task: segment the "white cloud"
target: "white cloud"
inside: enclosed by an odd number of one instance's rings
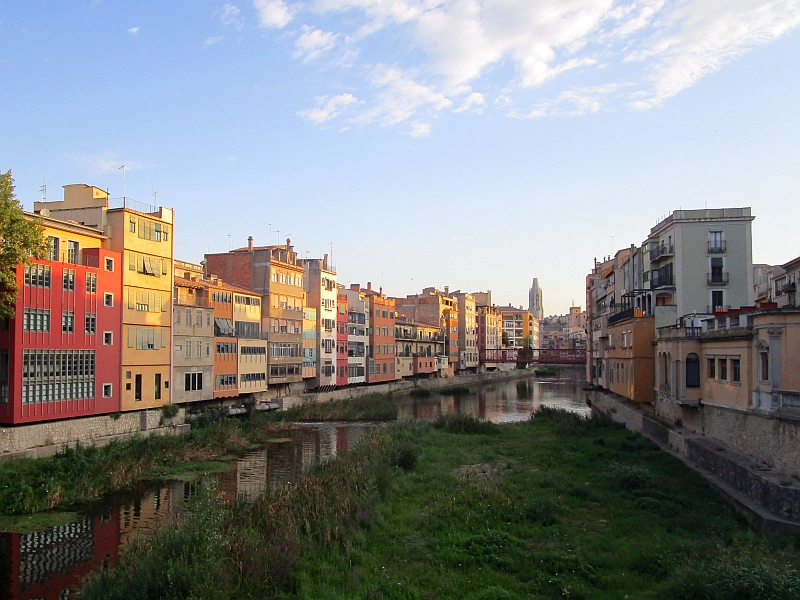
[[[314,29],[305,25],[302,28],[303,32],[295,41],[295,46],[297,49],[295,53],[295,57],[304,57],[304,61],[310,61],[334,47],[338,35],[330,32],[324,32],[319,29]]]
[[[213,45],[222,40],[225,39],[225,36],[213,36],[206,38],[203,43],[203,46],[206,47]]]
[[[383,65],[379,65],[372,71],[371,82],[372,86],[378,90],[373,106],[358,116],[357,121],[367,123],[378,120],[382,125],[394,125],[404,121],[415,115],[420,109],[439,110],[450,108],[453,103],[445,95],[437,91],[431,86],[422,85],[400,70]]]
[[[149,167],[146,164],[141,162],[121,159],[116,154],[111,154],[93,155],[89,154],[73,153],[65,156],[66,159],[87,173],[93,175],[116,172],[124,163],[126,171],[140,171]]]
[[[292,20],[293,16],[290,10],[286,5],[283,0],[254,0],[253,5],[258,14],[259,22],[259,26],[267,28],[283,28]]]
[[[533,110],[507,112],[514,117],[562,116],[588,114],[602,110],[609,102],[645,109],[658,105],[752,49],[771,42],[800,25],[800,0],[312,0],[287,7],[282,0],[255,0],[262,26],[284,27],[298,13],[307,21],[322,15],[328,32],[310,24],[295,32],[296,55],[311,60],[343,40],[349,60],[330,58],[333,65],[369,74],[359,83],[366,91],[357,95],[371,98],[354,120],[391,125],[456,106],[454,112],[494,110],[529,102],[544,84],[556,88],[550,99],[539,100]],[[621,86],[613,82],[622,79],[631,82]]]
[[[340,114],[348,107],[359,102],[357,98],[351,94],[347,93],[335,96],[325,96],[317,98],[316,106],[314,108],[305,110],[298,113],[303,119],[318,124],[324,123],[332,119]]]
[[[226,26],[233,25],[237,30],[241,30],[243,26],[243,22],[240,16],[240,10],[236,5],[226,4],[222,8],[220,18],[222,24]]]
[[[430,135],[431,131],[431,124],[422,122],[416,122],[412,124],[412,128],[409,134],[413,137],[426,137]]]
[[[471,111],[477,113],[481,113],[486,105],[485,95],[477,92],[472,92],[466,99],[460,108],[453,110],[457,113],[467,111]]]
[[[127,32],[134,36],[139,34],[140,28],[141,27],[137,26],[135,27],[134,27],[127,29]]]

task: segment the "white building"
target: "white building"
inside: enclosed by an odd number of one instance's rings
[[[307,294],[306,305],[316,309],[316,353],[318,366],[317,370],[316,385],[318,389],[336,385],[336,340],[337,288],[336,271],[330,264],[327,253],[322,259],[306,259],[302,261],[305,273],[304,281]]]

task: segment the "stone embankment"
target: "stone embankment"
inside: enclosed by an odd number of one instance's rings
[[[702,476],[747,517],[753,527],[764,532],[781,534],[800,533],[800,482],[785,471],[775,468],[767,462],[732,449],[722,441],[673,425],[665,424],[632,403],[611,393],[603,391],[588,391],[587,398],[593,411],[604,415],[649,438],[666,451],[672,454]]]

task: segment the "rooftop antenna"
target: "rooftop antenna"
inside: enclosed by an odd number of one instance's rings
[[[268,246],[272,245],[272,230],[271,223],[269,223],[269,235]]]
[[[46,184],[46,180],[47,179],[43,178],[43,183],[40,189],[42,199],[42,203],[46,201],[46,188],[47,188]]]
[[[157,196],[158,193],[156,188],[153,188],[152,193],[154,201],[154,207],[158,207]]]
[[[232,238],[231,234],[226,235],[229,237],[229,251],[232,250]]]
[[[381,272],[381,288],[385,287],[384,286],[384,274],[385,273]]]
[[[331,240],[330,245],[330,255],[331,267],[333,267],[335,268],[333,260],[333,243]]]
[[[612,228],[611,237],[611,252],[613,256],[614,250],[614,238],[615,236],[614,231]]]
[[[123,198],[127,197],[126,196],[126,167],[124,164],[120,166],[118,170],[122,170],[123,174]]]
[[[411,279],[412,295],[414,294],[414,281],[413,276]]]

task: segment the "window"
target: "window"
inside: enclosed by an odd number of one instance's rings
[[[29,266],[25,266],[24,273],[24,285],[34,287],[51,288],[51,267],[44,265],[31,265]]]
[[[136,222],[134,218],[130,216],[129,223],[129,232],[131,232],[135,233],[136,231]]]
[[[716,379],[716,358],[708,358],[708,379]]]
[[[66,291],[75,291],[75,271],[71,269],[64,269],[63,276],[63,289]]]
[[[86,278],[86,292],[90,294],[95,294],[97,290],[97,274],[93,273],[87,273]]]
[[[73,264],[79,264],[79,244],[77,241],[67,240],[67,253],[66,262]]]
[[[724,292],[721,290],[714,290],[711,292],[712,300],[712,310],[715,312],[722,311],[724,306]]]
[[[50,311],[47,309],[24,309],[23,316],[23,331],[40,332],[50,332]]]
[[[197,310],[196,313],[196,317],[195,322],[197,327],[202,327],[203,325],[202,312],[201,310]]]
[[[180,325],[181,323],[181,313],[180,309],[175,309],[174,312],[174,324],[176,325]]]
[[[157,372],[154,376],[154,384],[155,400],[161,400],[161,374]]]
[[[59,238],[51,236],[48,236],[47,240],[48,248],[48,253],[47,258],[51,261],[59,261],[60,259]]]
[[[383,374],[386,374],[387,372],[387,364],[385,363],[383,363]]]
[[[113,298],[113,294],[108,292],[107,291],[104,295],[104,306],[109,307],[113,307],[114,305]]]
[[[71,334],[74,333],[74,312],[68,311],[62,311],[62,333],[67,333]]]
[[[209,311],[207,312],[206,313],[206,327],[210,327],[211,323],[211,312]]]
[[[192,358],[192,342],[187,340],[185,344],[185,358],[188,359]]]
[[[108,383],[104,383],[102,387],[102,397],[105,398],[111,398],[113,394],[112,395],[113,387],[112,389],[112,384]]]
[[[741,370],[740,359],[731,359],[732,379],[733,382],[741,382]]]
[[[207,358],[210,357],[210,343],[206,343],[206,347],[205,345],[206,351],[206,356]]]
[[[723,235],[723,231],[709,231],[709,246],[711,251],[722,251],[724,248]]]
[[[191,328],[192,324],[192,309],[188,308],[186,310],[186,326]]]
[[[163,329],[160,336],[158,328],[142,328],[138,327],[134,330],[136,331],[135,348],[138,350],[157,350],[162,347],[166,347],[166,329]],[[133,328],[129,328],[129,336],[130,336]],[[131,340],[129,337],[129,347],[131,347]]]
[[[134,386],[134,397],[135,401],[142,401],[142,374],[136,374],[134,381],[135,381]]]
[[[686,356],[686,388],[700,388],[700,363],[699,356],[693,352]]]
[[[760,379],[763,381],[769,381],[769,357],[767,352],[761,352],[760,355]]]
[[[728,363],[727,358],[718,359],[719,379],[724,381],[728,381]]]
[[[92,313],[87,313],[85,316],[85,333],[93,335],[96,333],[96,314]]]
[[[197,373],[185,373],[185,391],[198,391],[203,389],[203,372]]]

